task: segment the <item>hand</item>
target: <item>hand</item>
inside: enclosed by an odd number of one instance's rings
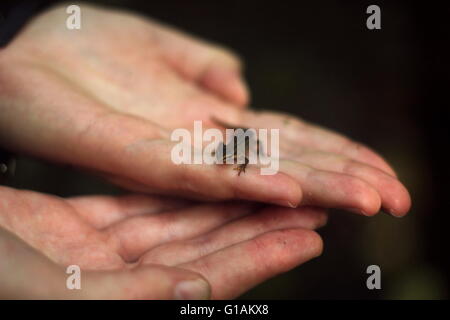
[[[51,293],[64,298],[150,298],[169,299],[178,297],[193,298],[207,298],[208,290],[203,285],[203,291],[189,294],[185,288],[175,296],[174,286],[181,280],[206,279],[210,285],[212,298],[221,299],[236,297],[257,284],[279,273],[284,272],[319,255],[322,249],[322,242],[319,236],[312,230],[326,224],[326,215],[323,210],[305,207],[297,209],[277,207],[263,207],[253,204],[197,204],[169,198],[132,195],[118,197],[104,196],[87,196],[64,199],[29,191],[21,191],[0,186],[0,226],[16,235],[50,259],[46,259],[8,235],[0,234],[0,256],[8,258],[0,260],[0,288],[8,292],[2,294],[27,294],[26,289],[14,289],[18,280],[30,279],[30,285],[38,287],[29,294],[40,297],[38,288],[47,276]],[[53,263],[63,266],[75,264],[82,269],[82,291],[60,289],[67,276],[61,268]]]
[[[367,148],[335,133],[314,126],[289,116],[264,112],[256,113],[242,108],[248,100],[248,94],[240,75],[238,59],[226,51],[146,19],[117,11],[104,10],[82,5],[82,30],[69,30],[64,26],[67,15],[62,7],[51,10],[37,18],[5,49],[0,52],[0,142],[11,149],[90,169],[121,185],[136,191],[185,196],[194,198],[220,200],[236,198],[266,202],[291,207],[307,204],[319,206],[345,208],[367,215],[373,215],[382,207],[394,215],[402,216],[409,210],[410,200],[408,192],[395,176],[394,172],[382,158]],[[209,165],[175,165],[170,159],[171,149],[176,143],[169,140],[171,130],[180,127],[191,128],[194,120],[203,120],[206,126],[213,126],[209,119],[214,116],[232,124],[256,128],[279,128],[281,149],[280,172],[272,176],[261,176],[256,166],[250,166],[245,174],[238,176],[229,166]]]

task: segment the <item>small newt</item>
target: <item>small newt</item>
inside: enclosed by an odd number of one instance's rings
[[[240,127],[235,127],[215,118],[210,118],[213,122],[227,129],[233,129],[234,131],[233,141],[230,141],[228,144],[220,143],[213,155],[219,156],[220,152],[218,152],[222,147],[222,160],[224,164],[227,159],[231,158],[235,161],[244,158],[243,162],[233,169],[238,171],[238,176],[240,176],[241,172],[245,172],[246,166],[248,165],[249,161],[248,157],[250,149],[250,139],[256,139],[256,151],[258,155],[260,151],[260,142],[255,136],[252,131],[247,132],[250,128]],[[245,151],[243,155],[238,154],[239,147],[241,143],[245,143],[244,149]],[[227,147],[232,142],[234,146],[233,148]]]

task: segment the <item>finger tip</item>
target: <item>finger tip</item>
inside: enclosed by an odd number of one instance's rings
[[[302,200],[303,195],[302,190],[299,184],[293,179],[289,176],[281,173],[278,174],[279,184],[277,191],[278,195],[283,197],[280,199],[275,199],[276,203],[292,208],[297,208],[300,204]]]
[[[285,271],[290,269],[294,266],[300,264],[317,257],[323,253],[323,241],[320,235],[315,231],[302,228],[293,228],[289,229],[283,229],[269,233],[267,240],[270,240],[274,249],[278,251],[281,250],[276,256],[278,265]]]
[[[242,108],[248,105],[250,99],[250,95],[248,87],[243,78],[240,72],[236,70],[225,70],[214,68],[207,72],[204,76],[202,80],[202,84],[206,87],[214,91],[230,102],[235,106]]]
[[[395,217],[403,217],[408,213],[411,208],[411,198],[409,193],[407,189],[403,185],[399,183],[398,186],[389,193],[390,197],[386,200],[384,202],[383,206],[388,213]]]
[[[324,244],[323,246],[323,241],[320,235],[316,232],[312,230],[307,230],[305,239],[305,245],[309,247],[310,249],[310,254],[311,258],[315,258],[320,256],[323,252]]]
[[[318,222],[316,228],[320,228],[325,226],[328,222],[328,215],[326,211],[324,211],[319,213],[319,217]]]
[[[360,203],[359,208],[361,213],[366,216],[370,217],[375,215],[380,211],[381,207],[381,199],[378,193],[374,191],[372,194],[365,197],[360,198]]]
[[[224,86],[223,90],[223,94],[236,106],[241,108],[245,108],[249,104],[250,98],[249,90],[247,86],[242,79],[235,79],[230,81],[227,85]]]
[[[376,215],[379,211],[381,207],[382,200],[380,195],[377,190],[367,183],[361,180],[353,180],[354,188],[352,194],[352,200],[347,207],[354,208],[349,211],[355,212],[361,214],[365,216],[371,216]]]
[[[227,79],[227,81],[223,86],[223,93],[237,105],[243,107],[248,104],[250,99],[250,95],[248,87],[241,75],[238,72]]]
[[[410,211],[411,207],[411,200],[408,193],[408,197],[405,197],[401,199],[396,199],[396,200],[392,207],[387,208],[387,210],[392,216],[397,217],[404,217]]]

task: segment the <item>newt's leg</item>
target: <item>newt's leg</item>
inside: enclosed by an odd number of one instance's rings
[[[248,158],[246,156],[245,158],[245,162],[244,164],[240,164],[236,167],[232,169],[238,171],[238,176],[240,176],[241,172],[244,172],[245,174],[245,169],[249,162]]]

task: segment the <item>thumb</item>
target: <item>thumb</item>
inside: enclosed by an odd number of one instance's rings
[[[0,260],[0,299],[120,299],[210,299],[210,287],[208,282],[199,274],[184,269],[159,265],[139,265],[133,268],[116,270],[98,271],[88,271],[80,270],[80,290],[71,290],[67,288],[68,275],[65,268],[55,264],[46,257],[28,245],[13,234],[0,227],[0,256],[8,258]]]
[[[184,269],[159,265],[140,265],[132,269],[108,271],[89,271],[82,279],[82,285],[81,289],[83,298],[88,299],[152,299],[169,300],[173,299],[188,300],[210,299],[210,288],[209,284],[203,277],[196,273]]]

